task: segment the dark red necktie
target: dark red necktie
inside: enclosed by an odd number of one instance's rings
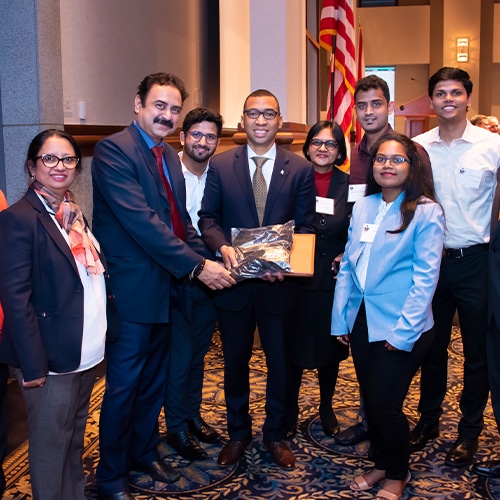
[[[173,192],[164,171],[163,164],[163,145],[157,145],[151,149],[156,161],[161,178],[164,185],[168,200],[170,205],[170,209],[172,229],[175,235],[184,241],[186,241],[186,231],[181,219],[180,215]]]

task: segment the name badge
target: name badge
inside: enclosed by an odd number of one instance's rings
[[[380,224],[374,224],[364,223],[360,239],[361,242],[372,243],[378,230]]]
[[[468,187],[475,188],[479,188],[482,178],[482,171],[473,170],[468,168],[461,167],[457,175],[457,183]]]
[[[316,212],[321,214],[334,215],[334,199],[321,197],[317,196],[316,199]]]
[[[353,185],[349,185],[348,194],[348,202],[352,202],[353,203],[364,196],[366,188],[366,184],[351,184]]]

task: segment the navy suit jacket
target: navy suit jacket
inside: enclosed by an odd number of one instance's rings
[[[186,228],[188,244],[177,238],[171,230],[170,205],[153,155],[136,126],[132,124],[122,131],[106,138],[96,145],[92,165],[92,173],[94,197],[93,230],[107,257],[116,302],[122,321],[141,323],[164,323],[169,321],[171,278],[179,279],[187,275],[200,261],[206,250],[201,240],[192,226],[185,208],[185,184],[178,153],[170,146],[165,143],[163,152],[179,211]]]
[[[497,330],[500,331],[500,224],[498,219],[500,207],[500,169],[497,173],[497,185],[493,201],[491,226],[492,230],[490,241],[489,260],[489,285],[488,308],[488,323],[494,321]]]
[[[212,252],[216,252],[222,245],[231,245],[231,228],[236,227],[250,228],[259,227],[259,223],[248,166],[247,146],[243,145],[215,156],[211,159],[200,214],[199,226],[202,233],[202,238]],[[301,233],[314,233],[315,199],[314,171],[310,163],[304,159],[278,146],[276,150],[276,158],[267,197],[266,206],[262,225],[280,224],[295,219],[295,231]],[[215,294],[215,302],[218,307],[237,310],[245,305],[251,295],[249,284],[259,284],[264,294],[267,289],[274,294],[282,287],[280,283],[271,284],[260,280],[246,280],[228,289]],[[284,305],[275,294],[273,300],[267,301],[266,307],[274,312],[279,312]]]
[[[31,188],[22,199],[0,214],[0,290],[0,297],[6,313],[0,349],[0,360],[21,369],[24,380],[28,381],[43,377],[50,371],[65,373],[74,370],[80,365],[84,315],[84,292],[77,266],[67,243],[40,199]],[[117,334],[118,319],[112,304],[112,295],[108,290],[108,333]],[[106,262],[101,254],[102,263],[106,267]],[[105,273],[106,282],[110,277]]]

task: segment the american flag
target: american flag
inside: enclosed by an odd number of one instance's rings
[[[354,41],[355,37],[354,28],[353,0],[323,0],[320,22],[320,45],[332,52],[331,60],[327,119],[336,121],[342,127],[347,144],[349,143],[353,112],[353,97],[356,78],[355,48]],[[331,77],[333,76],[333,100],[331,96],[332,89]],[[349,169],[348,162],[343,168]]]

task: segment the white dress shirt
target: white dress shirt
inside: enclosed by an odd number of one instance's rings
[[[207,166],[201,177],[199,177],[188,170],[182,161],[182,151],[179,155],[181,160],[182,170],[185,179],[186,191],[186,208],[191,219],[192,224],[200,236],[201,234],[198,225],[199,218],[198,211],[200,210],[204,192],[209,164],[207,162]]]
[[[248,161],[250,177],[251,181],[253,178],[253,176],[256,169],[256,164],[252,158],[256,156],[261,156],[267,158],[267,161],[263,164],[262,169],[263,175],[266,182],[268,192],[270,184],[274,167],[276,156],[276,144],[273,145],[265,154],[259,155],[254,152],[248,145],[247,147]]]
[[[497,170],[500,166],[500,136],[473,125],[468,121],[462,138],[453,140],[449,146],[440,139],[439,126],[412,139],[421,144],[427,151],[430,157],[437,197],[443,208],[446,221],[444,248],[464,248],[489,242],[492,202],[496,184]]]
[[[363,290],[364,290],[366,281],[367,273],[368,266],[372,247],[372,243],[367,242],[358,260],[355,271]],[[386,203],[382,198],[380,203],[375,220],[373,223],[375,225],[379,225],[390,208],[392,206],[393,202]]]

